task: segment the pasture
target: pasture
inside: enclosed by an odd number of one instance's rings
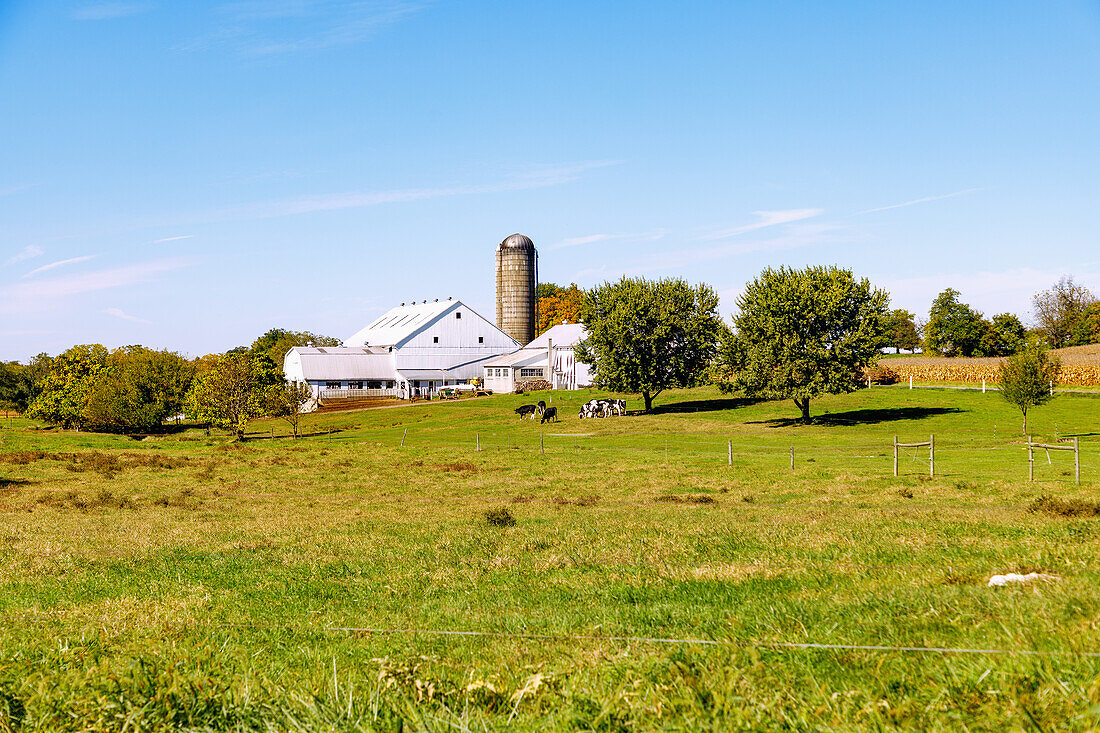
[[[799,425],[791,402],[749,402],[704,389],[662,394],[655,414],[579,420],[576,411],[593,394],[554,393],[558,424],[518,419],[513,409],[549,395],[498,397],[307,417],[297,441],[279,421],[257,421],[242,445],[194,428],[142,440],[40,429],[16,417],[0,436],[0,730],[214,729],[218,730],[755,729],[1092,729],[1100,699],[1100,606],[1100,398],[1066,394],[1029,414],[1030,431],[1046,443],[1077,435],[1082,445],[1082,485],[1074,486],[1071,454],[1042,455],[1030,484],[1018,413],[993,393],[883,388],[814,401],[812,426]],[[937,476],[915,454],[903,456],[901,477],[893,478],[891,441],[921,441],[936,434]],[[1028,586],[986,587],[991,574],[1034,571],[1051,578]]]

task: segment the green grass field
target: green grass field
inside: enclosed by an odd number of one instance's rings
[[[1083,484],[1074,485],[1072,453],[1037,454],[1035,483],[1029,483],[1018,414],[995,394],[885,387],[813,402],[814,425],[800,426],[793,403],[738,401],[706,388],[661,395],[657,414],[581,421],[575,411],[588,394],[553,394],[564,420],[550,426],[517,419],[510,410],[529,398],[507,396],[308,417],[305,438],[290,439],[285,423],[257,421],[243,445],[194,429],[143,439],[45,430],[17,417],[0,432],[0,730],[198,730],[773,729],[1093,729],[1100,715],[1100,608],[1100,397],[1065,394],[1029,415],[1030,432],[1046,442],[1079,437]],[[936,434],[936,478],[916,450],[902,455],[900,478],[892,477],[892,440],[917,441]],[[1053,577],[1027,586],[987,588],[991,574],[1033,570]],[[494,526],[485,515],[505,508],[515,522]],[[995,650],[1005,653],[939,652],[932,648]]]

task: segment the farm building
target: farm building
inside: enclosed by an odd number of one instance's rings
[[[520,344],[460,301],[448,299],[400,305],[392,309],[347,339],[342,347],[295,347],[288,352],[284,361],[284,374],[288,380],[309,383],[317,400],[365,397],[393,397],[402,399],[433,395],[443,386],[461,384],[482,375],[482,366],[487,360],[516,349]]]
[[[574,352],[575,345],[586,337],[583,325],[562,323],[549,329],[518,351],[486,361],[483,366],[485,387],[495,392],[512,392],[517,383],[530,379],[540,379],[550,382],[554,389],[577,389],[590,383],[589,366],[576,360]]]

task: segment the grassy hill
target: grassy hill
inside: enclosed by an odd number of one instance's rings
[[[292,440],[280,422],[257,421],[243,445],[193,429],[143,440],[45,430],[18,419],[0,432],[0,617],[0,730],[116,730],[124,726],[236,729],[603,729],[737,727],[980,729],[1091,727],[1100,659],[1081,654],[1100,651],[1100,503],[1100,401],[1088,395],[1064,395],[1029,415],[1037,439],[1080,437],[1084,483],[1075,487],[1069,454],[1042,455],[1030,485],[1017,414],[995,394],[877,388],[814,402],[815,424],[800,426],[794,404],[728,399],[707,388],[662,396],[657,414],[581,421],[575,411],[588,394],[553,394],[564,421],[547,425],[518,420],[511,409],[530,398],[508,396],[309,417],[306,438]],[[937,477],[929,478],[919,452],[902,456],[902,477],[893,478],[891,441],[917,441],[936,433]],[[989,588],[990,574],[1037,571],[1057,579],[1021,587]],[[493,525],[485,514],[505,509],[515,522]],[[1003,650],[1004,654],[922,651],[932,648]]]

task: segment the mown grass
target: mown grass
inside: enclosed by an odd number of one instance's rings
[[[1100,420],[1092,397],[1064,395],[1029,415],[1036,438],[1080,437],[1084,484],[1074,486],[1070,455],[1041,456],[1031,485],[1017,415],[995,394],[877,389],[815,402],[815,425],[794,424],[794,405],[728,399],[708,389],[665,396],[658,414],[579,421],[575,407],[591,395],[553,394],[564,421],[546,426],[516,419],[512,407],[539,398],[514,396],[309,417],[303,440],[284,438],[277,422],[257,422],[242,445],[194,430],[140,440],[37,429],[21,420],[0,436],[0,730],[218,729],[223,730],[764,728],[1058,729],[1095,727],[1100,691],[1100,649],[1100,522],[1094,510],[1100,462]],[[908,455],[900,478],[892,477],[891,439],[918,440],[936,433],[937,477]],[[985,654],[789,648],[798,643],[989,649],[1050,654]],[[1059,579],[1032,586],[988,588],[990,574],[1039,571]],[[486,636],[443,635],[437,631],[480,631]]]

